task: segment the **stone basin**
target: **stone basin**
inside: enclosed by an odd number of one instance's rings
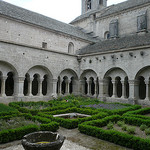
[[[25,135],[22,140],[22,144],[25,150],[60,150],[61,146],[62,146],[65,139],[65,137],[56,133],[55,133],[48,131],[39,131],[41,132],[36,132]]]

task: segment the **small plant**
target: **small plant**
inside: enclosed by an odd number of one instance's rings
[[[127,133],[130,134],[135,134],[135,127],[128,127],[127,129]]]
[[[150,135],[150,128],[146,128],[148,129],[145,129],[145,133],[146,135]]]
[[[107,125],[107,129],[113,129],[113,125],[115,125],[111,122],[110,121]]]
[[[122,121],[118,121],[117,124],[120,128],[121,127],[126,124]]]
[[[143,123],[140,127],[140,130],[145,131],[145,129],[149,128],[144,124]]]
[[[123,131],[127,131],[127,127],[129,127],[127,125],[123,125],[122,128]]]

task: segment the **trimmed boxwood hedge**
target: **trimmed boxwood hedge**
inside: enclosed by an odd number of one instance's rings
[[[39,116],[50,119],[53,121],[55,121],[59,123],[61,127],[63,127],[69,129],[73,129],[78,127],[78,123],[79,124],[83,122],[91,120],[100,119],[105,117],[109,115],[108,114],[103,112],[99,112],[98,114],[94,115],[93,115],[90,117],[81,118],[73,119],[66,119],[59,117],[54,117],[50,114],[52,113],[38,113]],[[74,112],[83,113],[83,112],[87,114],[94,114],[98,112],[94,110],[91,110],[91,108],[89,112],[89,109],[73,108],[68,108],[70,109],[63,110],[63,112],[64,113],[70,113]],[[58,111],[56,113],[56,110],[54,114],[59,114],[61,112],[62,112],[62,111]]]
[[[148,139],[143,139],[139,137],[137,137],[133,135],[131,135],[114,130],[105,130],[100,127],[106,126],[109,121],[116,122],[120,120],[124,120],[126,123],[131,122],[129,123],[133,122],[135,126],[136,125],[138,124],[132,117],[130,118],[127,117],[125,118],[118,115],[112,115],[114,116],[110,116],[103,118],[105,119],[91,121],[82,123],[83,124],[79,124],[78,128],[80,132],[85,134],[99,138],[103,140],[104,140],[115,143],[116,144],[130,148],[134,149],[135,150],[148,150],[150,147],[150,140]]]
[[[25,119],[35,121],[35,120],[41,123],[40,126],[40,127],[36,125],[29,125],[21,127],[15,128],[17,129],[12,129],[4,130],[0,131],[0,144],[3,143],[5,143],[10,142],[15,140],[19,140],[25,135],[32,132],[39,131],[43,131],[47,130],[50,131],[55,132],[59,129],[59,125],[58,123],[53,121],[50,119],[38,116],[32,116],[31,114],[23,113],[19,113],[15,114],[7,115],[7,112],[6,115],[0,117],[0,119],[8,120],[9,119],[15,117],[24,117]]]
[[[0,132],[0,144],[5,143],[16,140],[18,140],[22,139],[23,136],[29,133],[34,132],[39,130],[38,126],[36,125],[30,125],[26,126],[14,129],[4,130]]]

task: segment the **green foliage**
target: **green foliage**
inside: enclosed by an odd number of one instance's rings
[[[127,133],[130,134],[135,134],[135,127],[127,127]]]
[[[40,130],[45,131],[49,131],[56,132],[59,128],[59,124],[56,122],[50,122],[52,123],[45,124],[41,124],[40,126]]]
[[[144,139],[134,136],[130,134],[123,133],[116,130],[105,130],[100,127],[102,127],[107,125],[106,122],[108,123],[109,119],[111,119],[115,120],[115,122],[124,118],[117,115],[114,116],[110,116],[100,120],[95,120],[87,122],[80,124],[79,124],[78,128],[80,132],[85,134],[99,138],[103,140],[109,141],[122,146],[136,150],[147,150],[150,146],[150,140],[148,139]]]
[[[127,125],[123,125],[122,128],[123,131],[127,131],[128,126]]]
[[[148,128],[147,125],[143,124],[140,126],[140,130],[144,131],[144,130]]]
[[[150,128],[146,128],[148,129],[145,129],[145,133],[146,135],[150,135]]]
[[[12,107],[8,106],[7,105],[0,103],[0,114],[2,113],[10,113],[10,112],[16,112],[16,109],[12,108]],[[1,115],[0,116],[1,116]]]
[[[113,129],[114,124],[110,121],[107,125],[107,129]]]
[[[0,144],[5,143],[16,140],[18,140],[22,139],[23,136],[29,133],[34,132],[39,130],[38,126],[34,125],[27,125],[29,126],[25,126],[18,128],[14,129],[4,130],[0,132]]]
[[[120,127],[123,127],[121,126],[125,125],[124,121],[117,121],[117,125]]]

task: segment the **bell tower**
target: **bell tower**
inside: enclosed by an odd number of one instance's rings
[[[107,0],[82,0],[82,14],[83,14],[92,10],[95,10],[100,9],[104,7],[107,7]]]

